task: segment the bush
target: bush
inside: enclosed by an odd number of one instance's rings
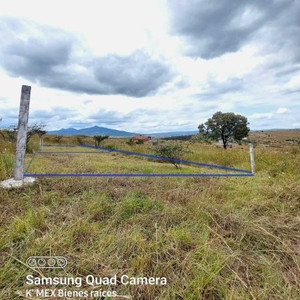
[[[212,144],[213,140],[211,136],[204,134],[196,134],[198,135],[194,135],[191,139],[190,138],[191,142],[195,142],[204,143]]]
[[[143,145],[145,142],[146,141],[142,139],[138,139],[136,142],[136,144]]]
[[[134,140],[133,142],[132,138],[131,138],[125,143],[131,146],[135,145]]]
[[[87,137],[84,135],[79,135],[75,136],[75,141],[79,144],[84,144],[84,139]]]
[[[173,144],[161,145],[157,145],[154,149],[155,154],[156,154],[165,158],[168,158],[168,160],[162,160],[164,161],[172,163],[177,168],[181,167],[180,166],[180,162],[178,162],[178,160],[182,160],[182,158],[185,152],[186,152],[183,147],[182,144],[176,143],[171,143]]]
[[[56,135],[54,138],[55,142],[60,143],[63,137],[62,135]]]

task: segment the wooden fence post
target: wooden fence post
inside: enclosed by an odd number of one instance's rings
[[[28,126],[29,106],[30,102],[31,86],[22,85],[20,104],[19,114],[18,129],[17,133],[16,154],[16,158],[14,174],[14,180],[23,180],[24,172],[25,155],[26,149],[27,130]]]

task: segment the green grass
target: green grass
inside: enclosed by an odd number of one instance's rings
[[[72,147],[44,147],[45,154],[36,154],[32,161],[29,155],[26,161],[26,166],[30,164],[30,168],[26,168],[28,173],[56,174],[105,173],[122,174],[126,173],[135,174],[159,174],[163,173],[178,174],[223,173],[229,173],[230,171],[220,169],[205,167],[201,167],[193,165],[182,164],[177,168],[170,162],[151,158],[143,157],[136,155],[128,155],[123,153],[109,152],[89,153],[97,151],[96,149],[84,148],[76,146]],[[221,148],[214,149],[214,154],[210,153],[210,157],[203,155],[205,148],[198,149],[194,147],[194,152],[190,151],[182,159],[197,162],[204,162],[208,164],[222,165],[228,167],[240,167],[244,163],[245,169],[249,169],[249,163],[247,160],[247,151],[240,149],[231,156],[226,156]],[[153,155],[154,154],[151,148],[145,148],[143,149],[139,147],[139,152],[130,150],[131,152],[142,153]]]
[[[14,155],[13,155],[11,150],[7,148],[4,148],[2,151],[0,148],[0,181],[5,179],[11,177],[13,173],[14,161]]]
[[[118,294],[136,299],[299,299],[300,293],[300,247],[300,199],[299,170],[300,152],[293,147],[269,149],[257,146],[255,150],[257,172],[255,177],[236,178],[39,178],[36,185],[15,190],[0,190],[0,265],[0,299],[21,299],[26,288],[25,279],[26,274],[39,274],[23,265],[28,257],[34,255],[58,255],[67,257],[69,265],[63,270],[38,270],[46,276],[85,276],[91,274],[98,276],[110,276],[116,275],[167,277],[167,286],[122,286],[112,287]],[[108,154],[102,162],[95,161],[96,154],[85,156],[72,154],[68,156],[53,155],[49,158],[43,155],[31,165],[36,171],[62,171],[95,172],[99,169],[109,172],[177,172],[171,164],[155,162],[142,158]],[[249,158],[246,146],[224,150],[212,145],[191,144],[186,159],[249,169]],[[150,153],[150,145],[141,145],[140,152]],[[89,291],[92,286],[84,286]],[[189,169],[184,165],[182,171]],[[12,171],[7,167],[7,174]]]

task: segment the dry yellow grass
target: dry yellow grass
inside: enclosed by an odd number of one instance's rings
[[[128,286],[119,285],[110,287],[120,295],[138,299],[299,299],[300,258],[299,254],[300,244],[300,184],[300,155],[299,146],[287,144],[277,148],[257,145],[255,151],[257,170],[255,177],[241,178],[40,178],[35,186],[12,190],[0,190],[0,299],[20,299],[26,289],[25,277],[29,274],[40,276],[38,272],[30,269],[23,264],[30,255],[61,255],[67,257],[69,266],[64,270],[39,270],[44,276],[85,276],[92,274],[99,276],[127,275],[132,276],[166,276],[168,283],[164,286],[149,286],[144,285]],[[189,148],[191,152],[186,154],[188,159],[243,168],[250,168],[247,146],[240,146],[225,151],[213,145],[191,144]],[[140,168],[148,168],[151,172],[153,167],[176,169],[170,164],[154,163],[146,159],[109,154],[105,160],[106,170],[124,167],[130,168],[138,162]],[[42,155],[35,168],[42,170],[56,165],[65,170],[69,169],[75,156],[65,159],[54,156],[48,160]],[[149,153],[151,145],[129,147],[125,140],[117,140],[116,147]],[[78,156],[77,166],[82,169],[83,158]],[[96,288],[86,285],[82,289],[92,290]],[[79,290],[71,286],[62,288]],[[70,142],[66,137],[64,142]]]

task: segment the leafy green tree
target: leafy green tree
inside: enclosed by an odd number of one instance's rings
[[[198,126],[199,134],[205,135],[215,140],[222,139],[224,149],[226,149],[229,140],[232,139],[239,142],[245,137],[247,137],[250,129],[247,125],[249,124],[246,117],[238,114],[235,114],[231,112],[227,113],[223,113],[219,111],[217,112],[203,124],[203,123]]]
[[[104,140],[110,137],[107,135],[101,136],[103,135],[95,135],[96,136],[93,136],[94,141],[95,139],[95,146],[99,147],[100,143]]]

